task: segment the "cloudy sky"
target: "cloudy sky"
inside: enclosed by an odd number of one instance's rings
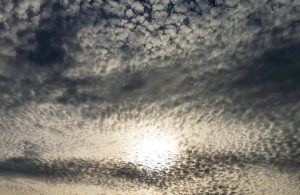
[[[0,0],[0,195],[101,194],[249,194],[300,194],[300,4],[297,0],[94,0]]]

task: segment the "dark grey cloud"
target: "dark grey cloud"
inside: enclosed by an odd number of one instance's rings
[[[225,184],[232,182],[238,182],[233,179],[230,181],[225,181],[223,177],[218,178],[217,175],[230,170],[232,175],[245,170],[247,166],[252,165],[277,166],[279,170],[285,172],[297,170],[298,162],[291,159],[265,159],[264,157],[253,154],[249,156],[238,156],[234,154],[221,154],[212,156],[209,154],[200,154],[192,150],[188,150],[186,158],[180,159],[172,168],[159,171],[153,170],[146,170],[143,166],[125,162],[101,162],[93,160],[74,159],[64,160],[45,161],[41,159],[21,157],[8,159],[0,163],[0,170],[7,174],[16,173],[38,177],[45,177],[54,181],[70,183],[81,183],[98,185],[105,183],[110,186],[109,181],[112,178],[128,180],[132,182],[144,183],[151,186],[152,185],[162,188],[166,188],[179,180],[183,180],[189,177],[198,177],[203,178],[216,177],[211,186],[207,186],[207,189],[203,188],[203,192],[216,188],[224,193],[238,188],[238,184],[233,184],[234,187]]]
[[[256,61],[256,66],[250,66],[247,71],[244,77],[240,79],[241,85],[250,86],[257,85],[267,88],[269,84],[269,90],[265,93],[271,93],[272,91],[282,93],[287,96],[290,93],[297,92],[293,95],[297,95],[299,84],[299,51],[300,47],[298,42],[294,44],[290,45],[279,48],[269,50],[264,53],[261,58]]]

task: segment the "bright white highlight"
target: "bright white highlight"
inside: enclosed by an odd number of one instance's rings
[[[147,168],[154,169],[162,169],[167,167],[171,164],[175,154],[177,153],[177,144],[176,140],[169,137],[158,134],[155,135],[147,135],[141,139],[138,143],[136,147],[136,161],[140,164]]]

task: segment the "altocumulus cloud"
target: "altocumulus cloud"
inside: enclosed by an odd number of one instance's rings
[[[99,0],[81,1],[77,0],[43,1],[0,0],[0,144],[0,194],[75,194],[99,193],[110,194],[199,194],[203,193],[263,194],[299,194],[300,132],[300,101],[300,3],[295,0],[165,0],[113,1]],[[133,160],[128,158],[141,138],[153,130],[160,137],[166,134],[177,140],[179,151],[175,160],[169,167],[158,170],[149,170]]]

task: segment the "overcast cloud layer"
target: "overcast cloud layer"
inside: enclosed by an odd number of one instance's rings
[[[300,30],[300,0],[162,0],[119,1],[99,0],[84,1],[72,0],[50,1],[25,0],[0,0],[0,194],[102,194],[199,194],[203,193],[264,194],[300,194],[300,188]],[[127,159],[140,139],[148,133],[149,128],[154,130],[156,135],[166,134],[176,138],[180,144],[180,155],[168,170],[146,170]]]

